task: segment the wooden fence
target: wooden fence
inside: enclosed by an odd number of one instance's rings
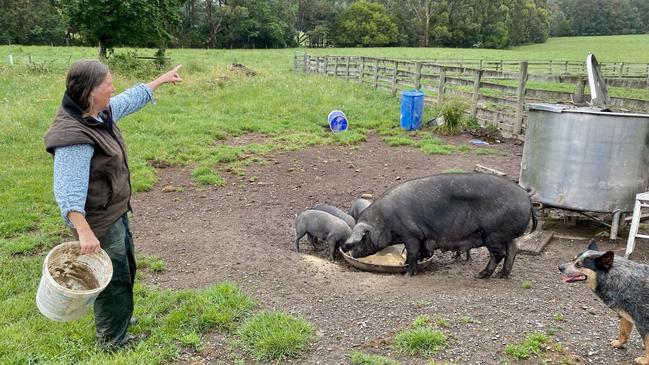
[[[351,56],[314,56],[296,54],[294,58],[294,70],[334,76],[390,91],[394,96],[401,90],[412,88],[424,91],[426,104],[441,104],[447,95],[454,94],[470,101],[470,116],[476,118],[481,125],[495,124],[505,137],[523,138],[526,122],[525,103],[558,103],[584,105],[591,97],[585,93],[587,77],[584,63],[569,61],[498,61],[476,60],[406,60]],[[608,85],[641,89],[649,88],[649,64],[601,63],[600,67]],[[646,113],[649,109],[649,100],[612,97],[609,106],[616,111]],[[567,87],[573,91],[551,91],[528,87],[528,80],[562,85],[550,88],[563,90]]]

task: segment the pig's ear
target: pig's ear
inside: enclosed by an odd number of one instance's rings
[[[361,242],[364,236],[368,233],[369,229],[368,225],[364,223],[360,223],[356,225],[355,225],[352,231],[352,233],[348,239],[347,242],[352,243],[356,243]]]
[[[588,250],[597,251],[598,251],[598,247],[596,242],[595,239],[591,239],[587,248]]]
[[[369,225],[367,226],[369,237],[373,243],[379,242],[380,241],[379,238],[380,232],[373,226]]]

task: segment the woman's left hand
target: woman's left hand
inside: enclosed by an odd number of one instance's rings
[[[178,72],[182,65],[177,65],[176,67],[160,76],[147,84],[150,89],[154,91],[163,84],[168,83],[173,83],[174,85],[178,82],[183,81]]]
[[[179,64],[171,70],[161,76],[166,79],[165,82],[172,83],[175,85],[176,82],[180,82],[183,80],[182,79],[178,73],[178,70],[183,66]]]

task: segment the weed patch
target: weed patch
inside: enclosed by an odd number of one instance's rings
[[[236,334],[246,350],[257,360],[282,360],[299,357],[306,350],[307,346],[314,338],[314,329],[307,321],[285,314],[277,312],[267,312],[257,314],[243,324]]]
[[[195,169],[192,173],[192,175],[197,183],[201,185],[223,185],[225,182],[221,176],[212,168],[203,166]]]
[[[358,351],[354,351],[349,355],[350,363],[353,365],[399,365],[400,363],[387,357],[378,355],[373,355]]]
[[[405,354],[427,356],[437,351],[445,345],[447,341],[447,336],[442,332],[433,329],[430,325],[431,320],[429,316],[418,316],[413,322],[409,328],[398,333],[395,339],[395,344],[398,350]]]
[[[529,334],[522,343],[510,344],[505,347],[505,353],[512,358],[518,360],[524,360],[534,356],[538,356],[545,348],[549,340],[545,333],[537,332]]]
[[[392,147],[401,146],[412,146],[417,144],[418,143],[414,140],[408,137],[402,136],[389,136],[391,137],[387,137],[383,138],[383,141],[387,144]]]

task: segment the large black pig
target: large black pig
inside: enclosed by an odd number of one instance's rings
[[[536,228],[537,221],[528,193],[516,184],[502,177],[477,173],[448,173],[424,177],[404,182],[389,189],[361,213],[350,237],[342,246],[343,250],[350,251],[353,257],[364,257],[375,253],[392,244],[404,243],[407,251],[408,274],[414,275],[417,271],[417,260],[436,249],[451,250],[464,250],[476,247],[486,246],[491,257],[486,267],[478,274],[478,278],[489,278],[501,261],[505,259],[500,277],[506,277],[510,274],[517,251],[514,239],[525,233],[531,216],[533,222],[532,231]]]

